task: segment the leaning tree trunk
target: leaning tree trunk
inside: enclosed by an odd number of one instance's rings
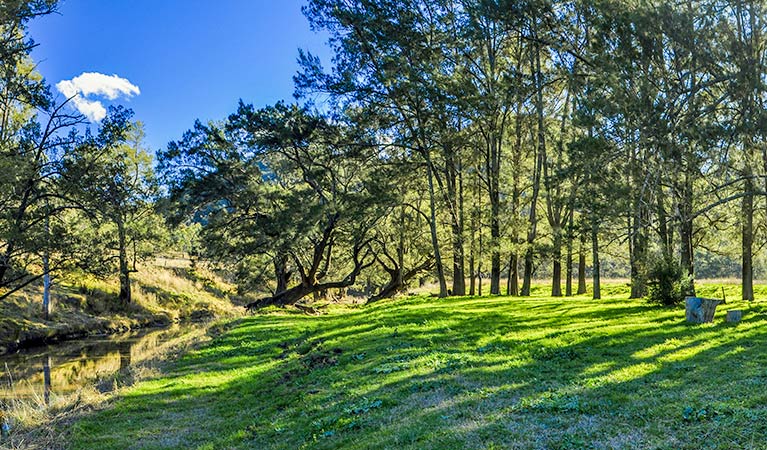
[[[370,255],[370,239],[354,245],[352,259],[355,267],[340,281],[320,282],[316,280],[324,278],[324,274],[328,260],[325,260],[326,266],[318,276],[318,271],[322,263],[322,257],[327,251],[332,233],[335,227],[337,216],[331,219],[324,232],[323,237],[315,246],[312,264],[307,270],[299,265],[298,271],[301,276],[301,282],[297,285],[268,297],[259,299],[246,305],[246,309],[253,310],[268,306],[277,306],[282,307],[295,304],[303,298],[311,294],[326,292],[333,289],[346,288],[353,285],[362,271],[374,263],[375,259],[365,263],[366,258]]]
[[[408,282],[421,272],[432,269],[434,264],[433,259],[430,258],[408,271],[403,273],[400,267],[391,269],[384,267],[384,269],[390,274],[390,280],[379,293],[369,299],[366,303],[369,304],[391,297],[402,291],[406,286]]]

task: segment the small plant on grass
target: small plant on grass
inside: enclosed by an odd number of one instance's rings
[[[683,300],[685,296],[694,294],[692,277],[685,275],[682,267],[673,258],[664,256],[657,259],[650,265],[650,269],[648,273],[648,284],[649,288],[648,299],[651,303],[655,303],[667,306],[675,305]]]

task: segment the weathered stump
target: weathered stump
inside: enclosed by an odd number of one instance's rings
[[[726,322],[734,323],[736,322],[740,322],[742,319],[742,314],[743,316],[742,310],[728,310],[726,316]]]
[[[725,302],[723,300],[695,297],[686,297],[686,321],[693,323],[705,323],[712,322],[713,320],[716,308],[720,304]]]

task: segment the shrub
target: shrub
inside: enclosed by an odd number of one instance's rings
[[[649,288],[648,299],[651,303],[656,303],[668,306],[677,304],[683,300],[685,296],[694,294],[693,285],[693,277],[685,274],[684,270],[678,262],[670,257],[661,257],[654,261],[650,266],[648,274],[648,284]]]

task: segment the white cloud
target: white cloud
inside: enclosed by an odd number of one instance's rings
[[[96,122],[102,120],[106,115],[106,109],[100,100],[87,98],[88,96],[103,97],[109,100],[114,100],[120,97],[129,98],[140,94],[140,89],[129,81],[116,75],[106,75],[95,72],[86,72],[70,80],[63,80],[56,84],[58,91],[68,98],[72,97],[71,101],[76,109],[90,120]]]

